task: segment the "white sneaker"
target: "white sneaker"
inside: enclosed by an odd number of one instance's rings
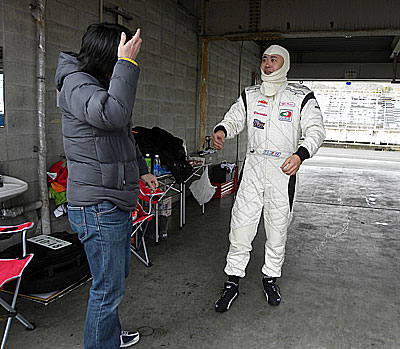
[[[120,337],[120,348],[125,348],[133,345],[139,342],[140,338],[140,336],[139,332],[122,331]]]

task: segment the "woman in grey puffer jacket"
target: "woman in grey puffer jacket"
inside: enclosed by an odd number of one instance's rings
[[[57,88],[60,92],[59,101],[62,118],[64,148],[68,163],[69,177],[67,187],[68,215],[70,223],[84,246],[93,278],[87,310],[84,337],[85,348],[114,348],[125,347],[138,343],[140,333],[122,331],[118,316],[118,306],[123,296],[125,288],[125,279],[128,275],[130,254],[130,234],[132,230],[132,211],[136,208],[139,189],[138,182],[140,177],[154,190],[158,185],[156,177],[149,173],[146,163],[131,133],[131,120],[139,72],[139,67],[135,60],[141,47],[140,28],[133,37],[128,28],[115,24],[102,23],[89,26],[83,38],[80,52],[76,54],[64,52],[60,54],[55,80]]]

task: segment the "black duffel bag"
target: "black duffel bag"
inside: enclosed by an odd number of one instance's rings
[[[183,140],[174,136],[164,129],[157,127],[150,129],[144,127],[138,126],[133,129],[135,140],[137,143],[142,154],[149,154],[153,159],[156,153],[160,156],[161,164],[165,166],[169,169],[176,180],[177,183],[182,183],[189,178],[193,172],[193,168],[186,160],[186,152],[183,146]]]
[[[222,168],[221,165],[222,164],[216,164],[211,167],[211,172],[209,176],[210,178],[210,182],[213,183],[223,183],[227,181],[227,174],[228,172],[226,168]]]
[[[174,177],[177,183],[182,183],[185,181],[192,175],[193,171],[193,167],[186,161],[182,161],[178,162],[179,161],[175,161],[173,162],[166,162],[166,164],[171,173]]]

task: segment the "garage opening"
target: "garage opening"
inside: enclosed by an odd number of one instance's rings
[[[313,90],[324,116],[324,121],[327,133],[326,142],[371,144],[382,145],[400,145],[400,86],[386,82],[361,81],[357,82],[335,81],[299,81]]]

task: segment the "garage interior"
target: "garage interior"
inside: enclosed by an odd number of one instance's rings
[[[50,0],[44,1],[2,0],[0,4],[0,24],[1,68],[4,78],[4,126],[0,128],[0,174],[18,178],[28,183],[28,191],[1,204],[1,210],[18,208],[18,216],[1,216],[0,225],[14,225],[28,220],[35,221],[34,235],[66,231],[73,233],[65,216],[57,218],[52,214],[56,204],[48,196],[46,172],[63,154],[61,115],[57,107],[54,75],[60,51],[78,51],[82,35],[89,24],[100,21],[119,22],[134,31],[139,26],[142,30],[143,45],[138,60],[141,71],[132,119],[135,126],[161,127],[184,140],[189,156],[206,148],[206,139],[242,90],[258,80],[260,58],[265,48],[272,44],[285,46],[292,56],[288,79],[294,81],[381,82],[397,88],[400,77],[399,59],[400,45],[400,2],[395,0],[370,1],[262,0]],[[228,243],[228,234],[233,195],[206,203],[204,216],[188,190],[186,226],[180,230],[176,203],[169,224],[168,239],[157,245],[149,241],[149,252],[154,266],[148,268],[133,257],[125,295],[120,307],[120,317],[124,328],[138,330],[143,336],[137,348],[368,348],[400,348],[400,275],[398,271],[400,260],[399,214],[400,208],[399,145],[377,146],[341,144],[339,148],[323,147],[315,158],[305,162],[300,172],[300,190],[294,211],[295,218],[290,228],[283,277],[279,280],[283,301],[279,307],[271,308],[265,301],[261,286],[264,228],[260,225],[246,277],[241,284],[241,295],[229,312],[217,315],[213,306],[225,279],[223,271]],[[27,332],[18,321],[13,322],[6,348],[20,348],[29,343],[32,348],[66,348],[83,347],[83,327],[90,283],[87,283],[47,306],[22,299],[17,304],[23,314],[37,324],[37,329]],[[207,163],[242,162],[245,156],[247,135],[226,141],[224,150],[205,156]],[[18,240],[0,241],[1,251]],[[394,121],[400,129],[400,117]]]

